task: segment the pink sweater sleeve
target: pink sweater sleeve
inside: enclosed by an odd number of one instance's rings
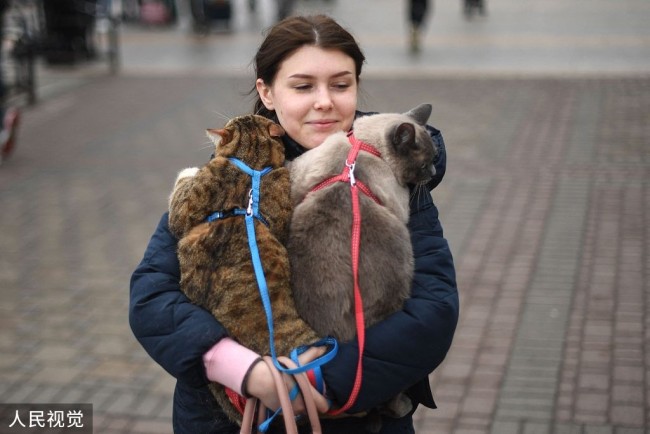
[[[260,359],[260,355],[241,345],[230,338],[223,338],[203,355],[203,361],[206,371],[207,378],[211,381],[216,382],[231,389],[241,395],[245,396],[243,383],[247,374],[254,363]]]

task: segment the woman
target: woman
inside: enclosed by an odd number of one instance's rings
[[[229,339],[226,331],[210,313],[190,303],[179,289],[179,268],[176,252],[177,240],[169,233],[166,213],[162,218],[131,281],[130,323],[134,334],[153,359],[177,379],[174,401],[174,429],[176,433],[237,433],[239,428],[226,420],[207,388],[208,381],[218,382],[248,396],[258,397],[270,408],[277,408],[279,403],[268,368],[258,360],[260,356]],[[254,111],[281,123],[287,134],[284,138],[288,160],[318,145],[328,136],[337,131],[350,129],[357,112],[357,91],[364,57],[354,38],[331,18],[324,16],[290,17],[271,28],[255,57],[257,102]],[[458,299],[453,261],[430,195],[416,195],[412,201],[409,225],[414,247],[416,269],[411,295],[403,310],[367,330],[364,357],[363,385],[356,403],[349,412],[360,412],[375,408],[404,389],[415,404],[435,408],[427,376],[441,363],[450,347],[458,316]],[[345,403],[354,383],[357,359],[357,342],[342,342],[335,358],[321,368],[329,397],[339,404]],[[364,433],[366,424],[364,418],[323,419],[323,431],[331,433]],[[383,418],[381,433],[414,432],[410,414],[400,419]],[[440,182],[445,170],[444,144],[439,131],[429,127],[433,140],[440,149],[436,176],[428,187],[433,188]],[[317,351],[310,351],[304,358],[311,359],[317,356]],[[298,399],[294,407],[298,413],[304,410]]]

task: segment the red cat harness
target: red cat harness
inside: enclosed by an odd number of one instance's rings
[[[381,153],[374,147],[356,138],[351,130],[347,135],[351,146],[342,173],[325,180],[314,187],[311,191],[317,191],[338,182],[345,182],[350,184],[353,217],[351,239],[351,250],[354,291],[354,297],[355,315],[359,354],[355,382],[348,401],[339,409],[330,410],[328,414],[337,415],[346,411],[355,403],[359,393],[362,381],[362,360],[365,343],[365,323],[362,299],[359,283],[358,274],[361,233],[361,216],[359,198],[359,190],[377,203],[381,205],[380,201],[364,183],[354,177],[354,173],[357,157],[360,151],[364,151],[381,158]]]

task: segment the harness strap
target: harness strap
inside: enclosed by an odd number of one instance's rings
[[[270,166],[265,168],[260,171],[252,169],[239,159],[233,158],[229,158],[229,161],[236,165],[241,170],[250,176],[252,183],[248,207],[246,211],[246,215],[252,215],[256,217],[259,217],[259,207],[260,191],[261,177],[268,173],[273,169]]]
[[[353,131],[349,131],[347,134],[348,139],[351,144],[353,149],[357,148],[357,151],[350,151],[354,153],[356,160],[356,155],[358,154],[358,150],[362,150],[371,154],[378,157],[381,157],[381,153],[375,147],[360,140],[354,135]]]
[[[361,191],[367,196],[380,205],[382,204],[380,200],[371,190],[366,184],[354,177],[354,169],[359,151],[364,151],[369,153],[374,156],[381,157],[381,153],[374,147],[356,138],[351,130],[347,135],[348,139],[352,146],[347,156],[345,166],[341,174],[329,178],[316,185],[311,191],[316,191],[324,188],[337,182],[351,182],[351,184],[356,184]],[[352,164],[348,162],[352,160]]]

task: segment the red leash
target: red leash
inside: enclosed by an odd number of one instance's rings
[[[348,400],[341,408],[328,411],[329,415],[338,415],[349,409],[356,401],[362,384],[362,360],[365,344],[365,323],[362,298],[358,278],[361,231],[361,216],[359,200],[359,190],[381,205],[379,200],[364,183],[355,179],[354,171],[358,154],[361,149],[380,158],[380,152],[374,147],[359,140],[350,132],[347,137],[352,146],[348,154],[342,174],[327,179],[316,186],[311,191],[319,190],[336,182],[349,182],[351,190],[353,220],[352,225],[351,244],[352,266],[354,285],[355,314],[359,353],[355,382],[352,391]]]
[[[227,396],[235,408],[243,415],[245,408],[247,400],[232,389],[225,387],[225,392]]]

